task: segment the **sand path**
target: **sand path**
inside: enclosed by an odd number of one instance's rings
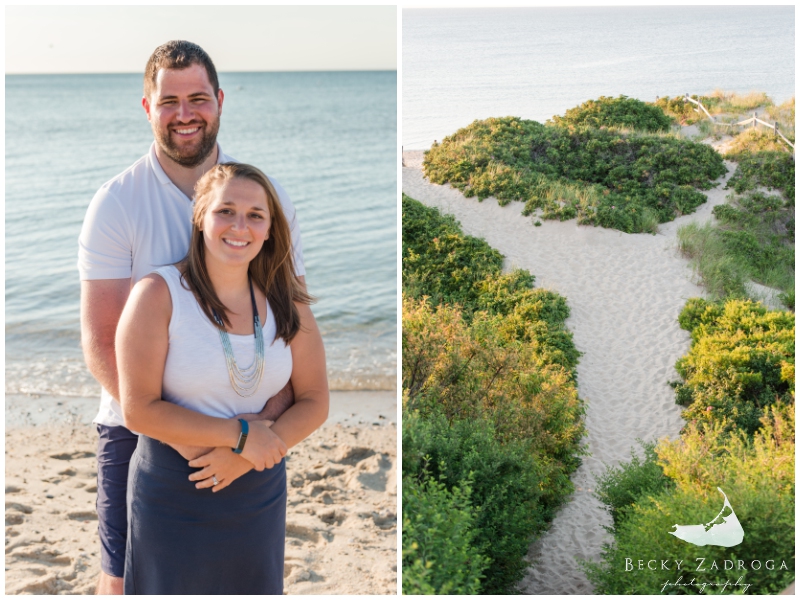
[[[709,201],[694,214],[661,226],[658,235],[632,234],[589,226],[577,226],[575,220],[566,222],[544,221],[536,228],[531,218],[520,216],[524,204],[516,202],[501,208],[493,197],[480,202],[475,198],[467,198],[449,186],[434,185],[424,179],[421,171],[422,152],[404,152],[403,193],[456,217],[465,233],[481,237],[506,256],[506,268],[521,267],[535,274],[537,287],[550,288],[566,297],[572,313],[566,324],[574,334],[575,345],[583,354],[577,370],[579,395],[587,402],[586,441],[590,454],[572,477],[577,491],[556,517],[549,530],[530,548],[529,557],[533,562],[519,587],[522,594],[591,594],[593,589],[576,560],[599,560],[603,544],[612,538],[602,527],[612,522],[602,505],[593,495],[596,475],[628,458],[638,438],[648,441],[665,437],[676,438],[683,423],[668,382],[678,378],[673,365],[689,349],[690,335],[678,327],[677,316],[688,298],[704,294],[686,261],[677,254],[676,228],[690,221],[708,221],[713,207],[725,201],[724,182],[707,193]],[[734,172],[733,163],[726,163],[729,170],[722,183]]]

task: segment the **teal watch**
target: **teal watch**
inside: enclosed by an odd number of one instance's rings
[[[249,426],[248,422],[243,419],[238,419],[241,424],[241,430],[239,438],[236,447],[232,449],[235,454],[241,454],[245,445],[248,436],[249,430]]]

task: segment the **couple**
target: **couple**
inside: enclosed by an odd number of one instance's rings
[[[179,593],[282,594],[286,498],[285,453],[311,433],[327,418],[328,398],[324,351],[305,289],[301,242],[293,207],[283,189],[254,167],[234,162],[215,143],[224,98],[212,60],[198,45],[178,40],[156,48],[145,69],[143,106],[156,138],[148,154],[100,189],[89,206],[80,239],[82,345],[88,366],[103,387],[98,425],[98,515],[103,565],[97,593]]]

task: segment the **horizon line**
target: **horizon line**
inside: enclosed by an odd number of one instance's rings
[[[397,68],[386,69],[354,68],[343,68],[341,69],[297,69],[275,70],[217,70],[218,74],[255,73],[327,73],[332,72],[336,73],[355,72],[378,72],[397,73]],[[63,72],[5,72],[5,76],[32,75],[113,75],[134,74],[145,75],[142,71],[67,71]]]

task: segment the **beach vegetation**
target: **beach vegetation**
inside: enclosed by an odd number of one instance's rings
[[[424,417],[413,411],[405,411],[403,418],[403,465],[404,481],[440,481],[444,487],[458,488],[462,482],[472,482],[469,509],[474,513],[471,544],[465,551],[471,554],[469,566],[473,564],[483,565],[480,593],[485,594],[508,592],[522,576],[527,565],[524,559],[534,532],[543,530],[547,516],[542,499],[543,482],[538,462],[523,440],[511,440],[499,445],[491,422],[483,419],[450,419],[440,414],[429,414]],[[404,506],[404,519],[418,522],[418,529],[428,537],[419,545],[432,557],[436,556],[431,550],[438,545],[449,545],[452,541],[430,530],[428,522],[438,523],[444,516],[440,513],[428,515],[412,512],[416,506]],[[404,585],[403,594],[414,593],[413,589]],[[444,568],[454,569],[462,566],[449,564]]]
[[[477,508],[470,503],[471,492],[470,475],[460,481],[459,485],[446,487],[443,474],[439,480],[426,474],[422,477],[404,477],[402,494],[404,511],[403,524],[403,569],[402,574],[404,594],[478,594],[480,589],[480,579],[489,563],[481,553],[482,547],[475,544]]]
[[[668,135],[586,128],[576,129],[545,125],[512,117],[479,120],[448,137],[425,153],[423,164],[426,176],[434,183],[449,183],[468,196],[477,196],[480,200],[493,195],[502,204],[517,200],[525,203],[523,214],[529,215],[541,209],[540,218],[565,220],[577,217],[579,224],[593,224],[630,233],[649,231],[654,233],[657,225],[693,211],[707,199],[699,190],[710,189],[714,181],[726,172],[721,157],[710,147]]]
[[[794,314],[788,311],[770,311],[760,303],[747,300],[732,300],[716,303],[694,298],[687,303],[679,318],[680,326],[692,334],[691,350],[676,363],[676,369],[682,380],[675,384],[678,401],[686,406],[682,416],[689,422],[724,423],[724,429],[740,431],[751,435],[758,429],[767,409],[777,403],[791,404],[794,400]]]
[[[677,96],[673,97],[665,96],[657,99],[653,104],[678,123],[683,126],[698,124],[710,123],[705,112],[694,103],[686,100],[685,96]],[[719,91],[709,95],[703,95],[691,94],[690,98],[701,103],[706,110],[712,115],[717,115],[727,112],[728,105],[724,99],[725,93]]]
[[[627,513],[632,510],[638,500],[674,486],[673,482],[665,475],[662,468],[658,465],[654,442],[645,442],[638,440],[642,450],[641,458],[632,448],[630,460],[614,467],[610,466],[598,477],[596,495],[606,506],[612,517],[613,526],[611,530],[624,520]]]
[[[482,240],[464,235],[454,219],[403,195],[403,481],[416,496],[403,506],[404,522],[412,523],[403,540],[403,592],[410,593],[447,589],[452,593],[474,593],[473,579],[479,577],[478,593],[510,593],[525,571],[528,546],[574,489],[568,475],[581,463],[584,407],[576,391],[575,368],[580,356],[564,323],[570,312],[563,296],[534,287],[534,277],[525,270],[502,273],[502,256]],[[453,565],[436,558],[440,554],[468,556],[468,565],[455,574]],[[442,522],[451,511],[463,530],[453,536]]]
[[[554,116],[551,120],[553,125],[575,129],[587,127],[596,128],[622,128],[650,132],[669,131],[673,121],[660,107],[643,102],[637,99],[621,95],[616,98],[602,96],[596,100],[590,100],[576,107],[567,110],[564,116]]]
[[[705,593],[741,593],[748,584],[750,593],[773,594],[782,592],[794,579],[794,535],[795,521],[794,478],[795,460],[794,314],[787,311],[768,311],[761,303],[739,300],[716,302],[695,298],[688,301],[679,318],[680,326],[691,333],[692,348],[675,366],[682,380],[676,383],[676,399],[687,407],[682,415],[688,420],[679,438],[644,446],[644,456],[607,470],[599,482],[597,494],[613,517],[614,541],[604,546],[602,561],[583,564],[598,594],[704,593],[698,585],[707,585]],[[723,489],[745,533],[742,543],[729,547],[706,545],[702,550],[669,534],[676,525],[709,524],[724,503],[717,488]],[[638,559],[656,559],[659,569],[637,568]],[[682,577],[685,582],[696,581],[695,587],[664,586],[667,581],[675,582]],[[669,574],[660,567],[661,559],[669,557]],[[720,587],[727,581],[741,584],[723,591]]]
[[[778,123],[781,130],[790,140],[794,141],[795,123],[795,98],[793,97],[779,105],[773,105],[766,107],[765,111],[770,119]]]
[[[709,110],[712,114],[731,113],[738,114],[743,113],[761,108],[769,107],[774,105],[772,99],[764,92],[753,91],[746,93],[729,92],[721,89],[716,89],[708,96],[708,100],[714,110]]]
[[[794,98],[777,106],[764,92],[754,92],[744,94],[717,90],[707,95],[691,95],[692,99],[701,103],[714,118],[713,123],[705,113],[693,103],[686,100],[684,96],[658,98],[654,105],[662,109],[665,114],[684,126],[696,124],[705,137],[713,136],[718,138],[724,133],[734,133],[730,129],[719,127],[720,124],[737,122],[750,116],[755,112],[764,111],[759,115],[762,120],[777,122],[782,133],[794,142]]]
[[[765,151],[788,153],[791,155],[791,149],[772,131],[762,127],[757,128],[747,128],[736,135],[727,147],[726,156],[733,158],[745,152],[753,153]]]
[[[771,110],[775,106],[773,101],[763,92],[752,92],[743,94],[718,89],[709,94],[701,95],[691,94],[690,98],[701,103],[711,115],[739,115],[759,109]],[[675,119],[682,125],[690,125],[708,118],[702,110],[693,103],[686,100],[685,96],[665,97],[658,98],[654,104],[662,109],[664,113]]]
[[[739,152],[726,154],[726,158],[737,161],[737,168],[726,184],[726,189],[733,189],[738,195],[761,186],[770,190],[779,190],[787,202],[787,206],[794,207],[795,187],[795,165],[793,157],[789,153],[778,151],[763,151],[757,152],[743,151]]]
[[[700,277],[703,285],[707,292],[714,298],[736,297],[743,298],[747,296],[747,270],[746,266],[727,253],[726,248],[717,228],[711,223],[690,223],[678,229],[678,246],[683,255],[689,259],[694,270]]]
[[[713,299],[746,298],[758,299],[765,293],[754,286],[751,282],[768,287],[782,304],[794,311],[795,263],[794,162],[788,153],[768,151],[754,152],[744,151],[730,156],[738,161],[737,168],[725,187],[734,190],[725,204],[714,207],[713,212],[717,222],[702,224],[690,223],[678,229],[679,248],[689,259]]]
[[[728,432],[723,422],[690,424],[679,439],[671,441],[665,439],[656,446],[657,465],[671,482],[662,489],[647,489],[633,501],[616,522],[614,541],[604,546],[602,561],[583,566],[599,594],[672,594],[741,593],[749,586],[747,593],[774,594],[782,592],[794,580],[795,532],[794,469],[795,462],[794,406],[778,404],[766,410],[759,429],[752,437],[741,431]],[[689,525],[709,523],[724,505],[718,487],[724,491],[745,533],[741,543],[732,547],[709,545],[699,548],[670,534],[676,524]],[[686,586],[664,585],[682,579]],[[656,569],[646,568],[649,560],[655,560]],[[667,558],[667,571],[660,565]]]

